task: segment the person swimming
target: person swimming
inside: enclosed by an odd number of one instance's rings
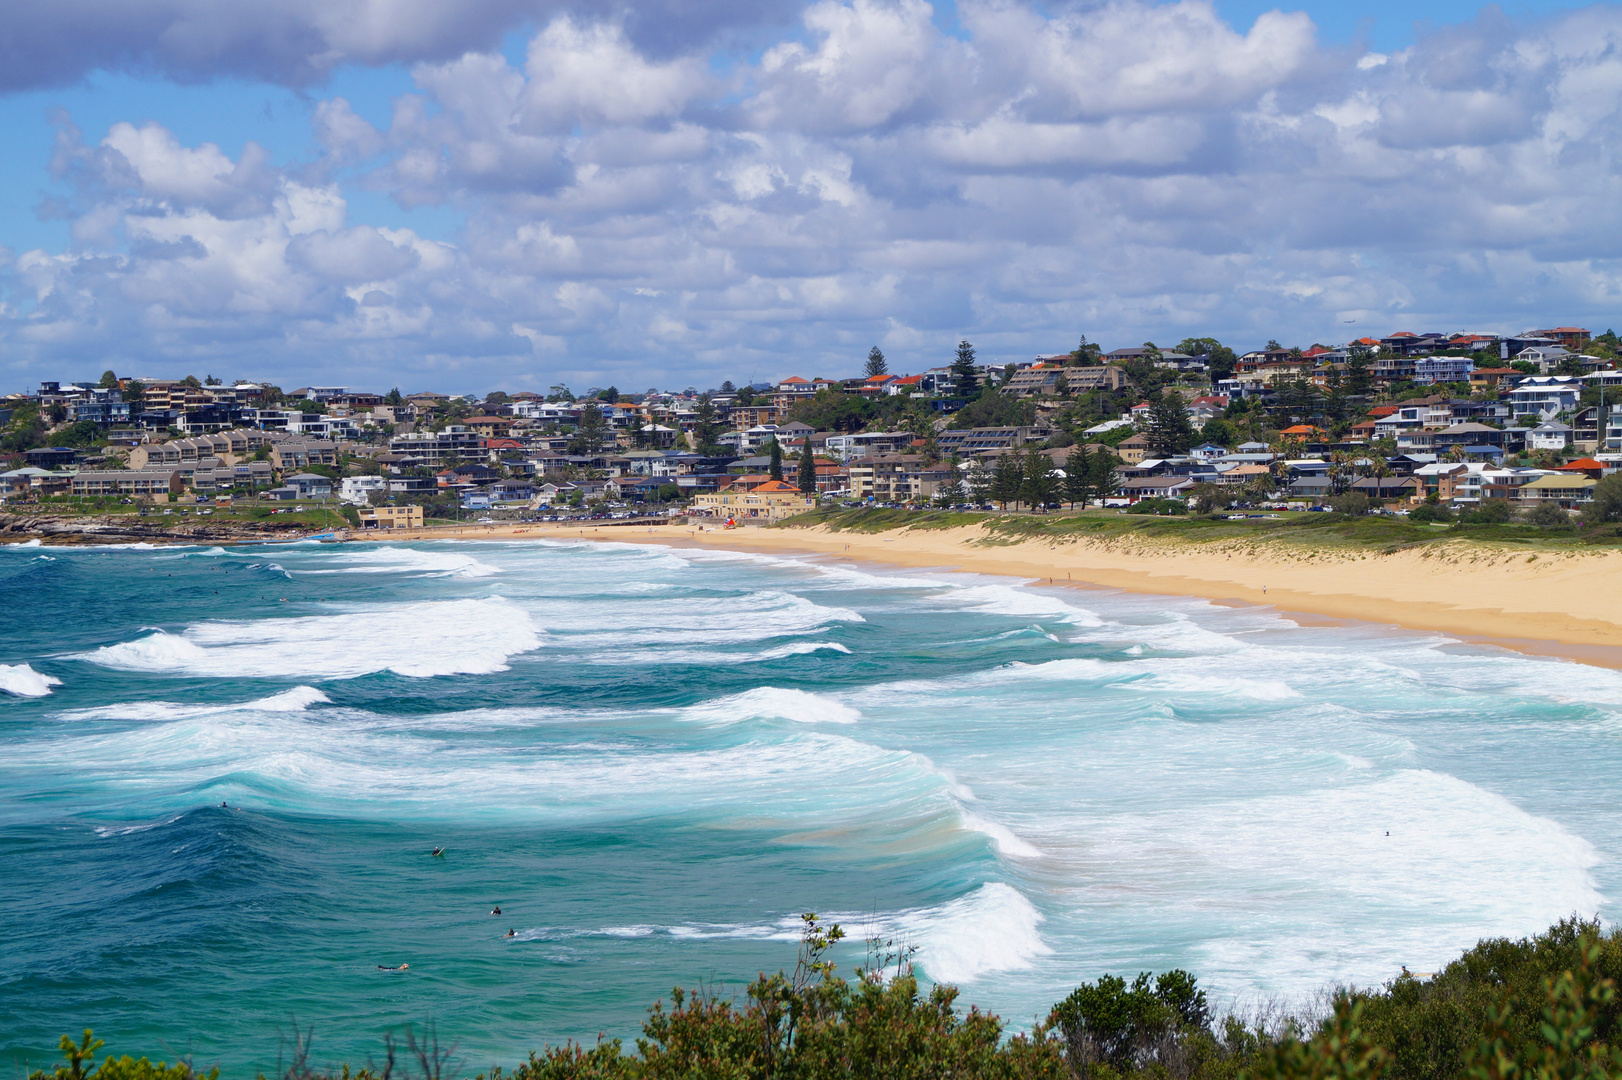
[[[498,916],[502,914],[501,910],[498,905],[497,907],[493,908],[490,914],[494,916]]]
[[[379,970],[390,971],[404,971],[409,969],[409,963],[403,963],[397,966],[393,966],[377,965]]]

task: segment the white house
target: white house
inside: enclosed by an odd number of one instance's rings
[[[1528,362],[1536,365],[1539,371],[1545,374],[1552,372],[1566,356],[1571,355],[1569,350],[1557,345],[1529,347],[1514,355],[1514,360]]]
[[[1541,420],[1551,420],[1563,412],[1574,409],[1579,401],[1583,383],[1577,376],[1529,376],[1508,393],[1508,399],[1515,416],[1535,415]]]
[[[1570,443],[1572,429],[1570,425],[1550,420],[1531,429],[1526,434],[1527,449],[1560,451],[1565,450]]]
[[[342,478],[339,494],[341,501],[347,504],[362,506],[368,505],[370,492],[387,492],[387,479],[382,476],[352,476]]]

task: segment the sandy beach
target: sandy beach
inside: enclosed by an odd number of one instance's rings
[[[882,533],[833,532],[826,528],[721,528],[717,526],[587,526],[497,525],[427,529],[393,534],[388,539],[571,539],[692,545],[788,555],[810,554],[918,568],[934,568],[1014,576],[1048,583],[1200,597],[1219,602],[1271,606],[1284,611],[1329,619],[1349,619],[1447,633],[1464,639],[1622,669],[1622,551],[1528,553],[1468,541],[1388,554],[1375,551],[1315,549],[1250,541],[1158,543],[1137,538],[989,543],[980,525],[940,530],[898,530]]]

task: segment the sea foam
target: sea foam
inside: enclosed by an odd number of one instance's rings
[[[854,724],[862,718],[860,711],[827,696],[800,690],[771,687],[760,687],[745,692],[697,705],[683,711],[683,718],[700,722],[727,724],[762,718],[778,718],[800,723]]]
[[[314,568],[296,571],[304,575],[359,574],[405,574],[424,577],[481,578],[504,572],[500,568],[481,561],[470,554],[456,550],[437,550],[427,551],[414,548],[386,546],[343,551],[333,558],[340,565],[336,568]]]
[[[497,598],[398,605],[345,614],[194,624],[179,635],[160,630],[141,638],[109,646],[75,657],[109,668],[128,671],[225,678],[272,677],[340,679],[387,671],[409,677],[492,673],[506,669],[509,657],[538,648],[542,638],[526,612],[511,602]]]
[[[52,687],[62,685],[61,680],[54,677],[37,672],[27,663],[19,665],[0,665],[0,692],[19,697],[42,697],[50,694]]]
[[[163,722],[239,712],[286,713],[304,712],[312,705],[330,703],[330,699],[317,688],[300,686],[266,697],[238,703],[195,705],[161,701],[123,703],[68,711],[58,715],[57,719],[65,721],[110,720]]]

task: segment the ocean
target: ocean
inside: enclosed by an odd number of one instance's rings
[[[851,935],[834,956],[844,974],[865,961],[867,936],[905,943],[922,973],[1024,1028],[1084,979],[1180,967],[1195,973],[1220,1008],[1306,1000],[1331,982],[1370,984],[1439,965],[1485,936],[1530,934],[1571,913],[1612,919],[1622,886],[1622,673],[1379,627],[1302,625],[1273,610],[964,575],[662,546],[541,542],[0,549],[0,1060],[46,1065],[60,1035],[90,1026],[117,1052],[222,1065],[229,1077],[274,1070],[307,1031],[315,1064],[380,1058],[384,1033],[435,1030],[467,1074],[516,1061],[545,1042],[636,1034],[647,1006],[679,985],[735,994],[757,973],[792,966],[802,911],[839,921]]]

